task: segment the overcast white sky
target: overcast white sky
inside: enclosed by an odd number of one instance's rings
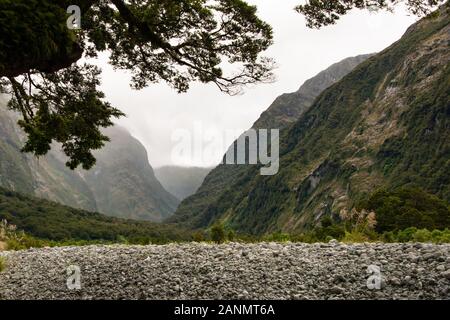
[[[278,65],[276,72],[277,80],[274,84],[263,84],[245,90],[243,95],[230,97],[222,93],[213,85],[194,84],[187,94],[179,94],[164,83],[152,85],[141,91],[130,90],[129,77],[125,72],[112,70],[106,63],[100,63],[103,69],[103,79],[102,88],[110,102],[128,115],[117,122],[126,128],[146,146],[152,167],[167,165],[198,166],[210,166],[218,163],[232,140],[222,142],[218,140],[212,144],[204,143],[193,147],[215,149],[215,155],[206,159],[201,156],[172,159],[172,151],[177,142],[172,140],[175,130],[188,130],[192,133],[202,127],[204,132],[214,130],[225,135],[225,131],[234,130],[243,131],[251,127],[258,117],[272,102],[280,94],[297,90],[303,82],[334,63],[350,56],[380,51],[398,39],[417,18],[408,16],[405,10],[398,9],[395,13],[372,13],[355,11],[343,18],[337,25],[316,30],[306,29],[304,18],[293,9],[301,0],[247,0],[258,7],[259,16],[271,24],[274,30],[275,43],[265,55],[275,58]]]

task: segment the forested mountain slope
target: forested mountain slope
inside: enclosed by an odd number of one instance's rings
[[[361,55],[345,59],[331,66],[314,77],[306,81],[296,92],[285,94],[277,98],[272,104],[260,117],[255,123],[252,128],[257,129],[279,129],[283,130],[294,123],[309,108],[320,93],[333,84],[341,79],[358,65],[372,55]],[[171,220],[195,226],[199,226],[204,224],[197,221],[197,217],[201,217],[221,196],[228,194],[228,188],[232,187],[242,176],[249,169],[244,165],[223,165],[218,166],[210,172],[196,193],[182,202]]]
[[[178,221],[190,221],[193,227],[204,227],[220,219],[238,231],[254,233],[262,233],[280,230],[293,232],[309,229],[327,215],[336,216],[342,208],[348,208],[380,188],[391,189],[400,186],[416,186],[445,200],[450,201],[450,43],[449,8],[448,2],[439,10],[410,27],[402,38],[384,51],[368,59],[340,81],[323,92],[306,112],[281,136],[280,172],[274,176],[259,176],[259,167],[249,166],[228,184],[224,185],[221,193],[208,200],[210,190],[206,187],[219,175],[211,173],[198,193],[183,203],[178,211]]]
[[[158,242],[182,240],[190,240],[190,235],[187,231],[170,225],[166,225],[144,221],[139,221],[120,219],[69,207],[57,203],[7,190],[0,187],[0,221],[5,220],[11,225],[16,226],[18,230],[23,231],[28,235],[41,239],[57,241],[97,240],[114,241],[130,240],[137,242],[146,242],[151,241]]]

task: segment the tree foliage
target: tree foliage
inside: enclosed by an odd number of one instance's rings
[[[0,65],[1,91],[12,94],[11,108],[19,111],[24,116],[20,124],[29,136],[24,150],[41,156],[50,149],[52,140],[61,143],[69,159],[68,166],[74,168],[81,164],[86,170],[96,163],[91,151],[102,147],[107,138],[101,134],[100,128],[112,125],[111,119],[123,115],[104,100],[104,95],[98,90],[100,71],[91,65],[74,65],[81,57],[96,58],[99,52],[108,51],[110,63],[114,68],[132,71],[132,88],[141,89],[152,83],[164,81],[180,92],[186,92],[192,82],[213,83],[222,91],[231,94],[238,93],[244,85],[272,80],[273,61],[259,55],[272,44],[272,28],[257,17],[256,8],[241,0],[55,0],[0,0]],[[66,27],[68,16],[66,10],[69,5],[78,5],[82,12],[81,29],[72,30]]]
[[[211,240],[218,244],[224,243],[226,240],[226,234],[224,226],[222,222],[217,222],[216,224],[211,227],[210,234]]]
[[[74,65],[61,71],[53,73],[40,73],[36,75],[28,74],[21,82],[11,77],[11,87],[14,94],[9,103],[9,107],[22,113],[22,119],[18,123],[29,137],[22,151],[31,152],[38,156],[44,155],[50,150],[52,141],[62,144],[62,149],[69,158],[67,166],[74,170],[81,163],[86,170],[95,165],[95,159],[90,151],[101,148],[108,138],[100,132],[100,127],[107,127],[113,125],[111,118],[123,115],[120,111],[103,100],[104,94],[98,90],[100,70],[94,66],[85,64],[81,66]],[[24,86],[33,87],[36,92],[29,94],[23,93]]]
[[[448,203],[418,188],[408,187],[405,187],[392,191],[381,190],[374,193],[368,200],[364,206],[368,209],[375,211],[377,223],[376,228],[377,232],[396,231],[406,229],[412,227],[432,230],[437,229],[442,230],[446,228],[450,228],[450,208]]]
[[[392,11],[394,7],[402,3],[406,5],[407,9],[414,15],[423,16],[429,13],[431,9],[444,2],[446,0],[311,0],[304,4],[300,5],[296,7],[296,11],[304,15],[306,19],[307,26],[311,28],[318,28],[336,23],[339,18],[353,9],[371,10],[372,11],[385,10]]]

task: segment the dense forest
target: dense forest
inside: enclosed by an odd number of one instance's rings
[[[16,226],[18,230],[22,230],[27,234],[40,239],[59,241],[82,241],[105,241],[118,242],[125,240],[134,243],[162,243],[172,241],[190,240],[189,233],[181,229],[168,225],[146,222],[142,222],[109,217],[96,213],[76,209],[58,204],[53,202],[24,195],[0,188],[0,220],[6,220],[10,224]]]

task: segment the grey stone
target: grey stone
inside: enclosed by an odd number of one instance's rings
[[[447,279],[450,280],[450,269],[442,273],[442,276]]]
[[[338,286],[336,286],[332,287],[329,291],[330,293],[335,294],[341,294],[345,292],[345,288],[344,290],[343,288]]]
[[[107,246],[101,245],[81,247],[50,248],[0,253],[7,258],[8,268],[0,273],[0,294],[2,299],[149,299],[155,300],[178,299],[355,299],[448,299],[448,283],[450,271],[447,266],[450,245],[386,244],[297,244],[293,243],[281,244],[274,243],[246,244],[233,243],[224,245],[196,244],[175,244],[160,246]],[[66,268],[71,264],[80,264],[83,288],[79,292],[69,291],[66,286]],[[371,275],[367,273],[367,266],[381,262],[382,290],[368,290],[367,281]],[[412,261],[410,256],[427,258]]]

